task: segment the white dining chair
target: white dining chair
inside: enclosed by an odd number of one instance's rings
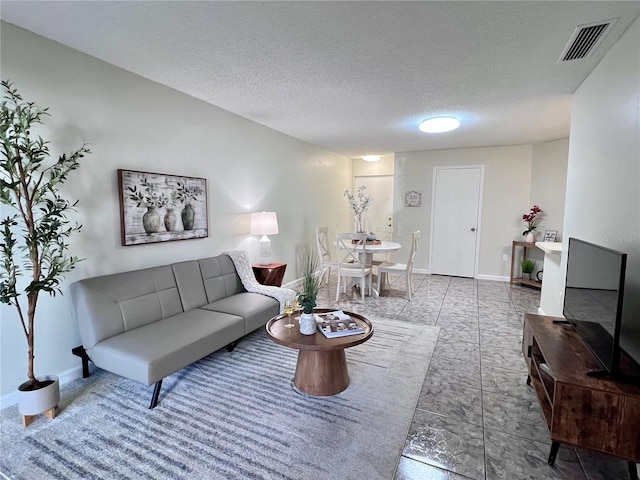
[[[340,293],[341,285],[346,294],[347,283],[351,283],[346,279],[360,278],[360,289],[363,303],[365,299],[365,290],[367,287],[371,296],[372,282],[372,269],[371,265],[366,265],[363,259],[367,258],[366,245],[367,233],[337,233],[336,238],[336,242],[338,253],[338,281],[336,293],[336,301],[338,301]]]
[[[371,231],[376,235],[376,239],[382,241],[392,241],[393,232],[393,228],[390,226],[386,226],[382,227],[374,227]],[[391,252],[386,252],[384,253],[377,253],[373,255],[372,266],[378,266],[386,262],[390,262],[390,258]]]
[[[412,276],[413,266],[418,249],[420,236],[420,231],[416,231],[412,233],[412,240],[410,252],[408,260],[406,264],[393,263],[389,262],[384,263],[378,266],[378,274],[377,289],[379,293],[384,276],[385,283],[389,283],[389,274],[402,274],[404,275],[409,302],[411,300],[413,292]]]
[[[320,274],[319,283],[322,283],[323,277],[326,275],[325,283],[328,284],[331,271],[331,268],[337,268],[339,262],[332,260],[331,248],[328,235],[328,227],[318,227],[316,230],[316,237],[318,261],[320,270]]]

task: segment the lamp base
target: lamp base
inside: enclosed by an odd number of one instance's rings
[[[272,263],[271,250],[271,243],[269,239],[266,235],[263,235],[259,242],[260,247],[259,252],[260,252],[259,265],[269,265]]]

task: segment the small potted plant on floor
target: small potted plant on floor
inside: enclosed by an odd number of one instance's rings
[[[536,265],[535,261],[530,259],[526,259],[521,262],[522,275],[524,279],[530,280],[531,278],[531,274],[534,270]]]
[[[313,311],[316,306],[316,301],[320,286],[320,278],[318,272],[318,258],[311,250],[307,249],[303,252],[302,261],[302,292],[298,294],[298,300],[303,312],[300,318],[300,333],[307,335],[315,334],[316,329],[316,322]]]
[[[60,285],[65,273],[69,272],[81,259],[67,254],[68,240],[73,233],[80,230],[80,225],[70,223],[66,216],[77,204],[60,196],[59,186],[65,182],[71,172],[79,167],[79,159],[90,152],[85,145],[69,155],[63,153],[56,161],[50,159],[48,143],[34,133],[48,110],[30,102],[25,102],[9,81],[2,81],[3,98],[0,107],[0,201],[14,210],[13,215],[0,219],[2,260],[0,264],[0,302],[14,306],[27,342],[28,366],[28,380],[19,386],[19,409],[26,427],[36,415],[45,412],[53,419],[59,399],[58,378],[52,375],[36,377],[34,373],[35,322],[39,293],[46,293],[53,296],[61,292]],[[28,280],[24,282],[19,278],[26,274]]]

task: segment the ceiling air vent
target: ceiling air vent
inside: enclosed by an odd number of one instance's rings
[[[585,58],[591,54],[613,25],[617,19],[577,26],[567,44],[561,54],[558,62],[576,60]]]

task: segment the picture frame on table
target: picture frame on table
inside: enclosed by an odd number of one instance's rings
[[[555,242],[556,240],[557,234],[557,230],[545,230],[543,242]]]
[[[122,245],[127,246],[208,237],[207,184],[204,178],[182,176],[122,169],[117,169],[119,195]]]

